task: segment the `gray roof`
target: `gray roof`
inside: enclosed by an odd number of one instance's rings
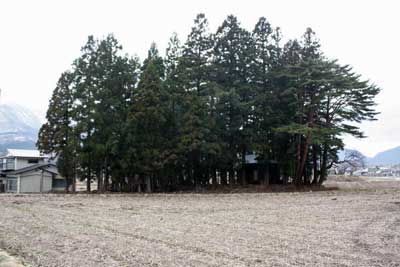
[[[245,160],[246,164],[254,164],[258,163],[257,158],[256,160],[257,156],[254,154],[249,154],[245,156]]]
[[[248,164],[257,164],[259,163],[258,156],[259,155],[253,154],[247,154],[245,157],[245,163]],[[265,160],[262,162],[267,162],[274,164],[279,163],[275,160]]]
[[[43,163],[41,164],[37,164],[23,168],[13,171],[7,173],[7,175],[16,175],[28,172],[34,170],[41,170],[45,171],[58,175],[58,173],[56,165],[52,163]]]
[[[47,157],[43,155],[37,150],[33,150],[15,149],[7,149],[7,154],[1,158],[11,157],[28,158],[45,158]]]

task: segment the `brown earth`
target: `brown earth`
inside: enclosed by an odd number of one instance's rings
[[[400,266],[400,181],[363,179],[359,178],[332,178],[326,183],[327,187],[340,187],[338,191],[276,193],[208,194],[178,194],[130,195],[126,194],[92,195],[81,194],[75,195],[0,195],[0,248],[20,256],[32,266],[74,266],[249,266]]]

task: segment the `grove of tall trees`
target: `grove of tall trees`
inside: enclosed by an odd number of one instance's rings
[[[301,38],[282,43],[280,28],[275,28],[264,18],[260,18],[252,31],[245,30],[235,16],[229,15],[215,33],[210,32],[208,22],[204,14],[198,14],[186,40],[182,42],[173,33],[164,56],[159,53],[156,45],[152,44],[144,61],[123,53],[122,47],[112,34],[100,40],[90,36],[81,50],[81,56],[74,61],[70,70],[62,73],[51,98],[45,123],[40,130],[37,145],[41,151],[56,156],[60,173],[67,178],[69,184],[78,179],[87,181],[87,190],[91,189],[91,181],[97,181],[98,191],[114,190],[119,191],[154,190],[161,191],[196,188],[211,185],[246,184],[244,168],[247,155],[255,155],[259,163],[277,162],[281,180],[298,185],[322,184],[326,180],[329,169],[338,161],[337,154],[344,146],[342,139],[345,134],[361,138],[365,137],[358,127],[362,121],[375,119],[375,97],[381,90],[375,85],[362,79],[347,65],[340,65],[337,60],[328,59],[321,50],[319,41],[311,29],[307,29]]]

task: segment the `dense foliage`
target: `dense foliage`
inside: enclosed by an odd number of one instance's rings
[[[348,66],[342,66],[335,60],[328,59],[321,51],[319,42],[312,30],[308,28],[300,40],[291,40],[282,45],[280,28],[273,28],[265,18],[260,18],[251,32],[242,27],[235,16],[228,16],[215,33],[210,33],[205,15],[199,13],[185,43],[182,44],[175,33],[171,38],[164,58],[160,55],[155,44],[151,46],[147,57],[141,65],[138,59],[122,54],[122,47],[111,34],[101,41],[89,36],[80,57],[74,61],[71,70],[62,74],[50,101],[46,122],[40,130],[38,145],[40,150],[58,157],[59,170],[71,183],[76,177],[87,182],[88,190],[93,179],[98,181],[98,190],[132,191],[137,190],[175,190],[181,188],[193,188],[207,185],[246,184],[244,167],[248,155],[254,155],[260,164],[277,163],[281,183],[310,184],[321,184],[326,178],[328,170],[337,160],[337,152],[344,146],[341,138],[345,133],[362,138],[363,134],[356,125],[365,120],[375,120],[374,97],[381,91],[378,87],[363,80]]]

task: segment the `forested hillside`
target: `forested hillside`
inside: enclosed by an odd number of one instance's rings
[[[161,56],[155,44],[150,47],[147,58],[142,62],[123,53],[122,47],[112,34],[99,41],[91,36],[83,47],[81,56],[74,61],[71,68],[62,74],[53,93],[47,114],[47,121],[40,130],[38,145],[43,152],[58,155],[59,171],[71,181],[76,174],[79,179],[96,179],[100,190],[111,190],[131,191],[139,181],[150,181],[153,189],[163,191],[186,187],[193,188],[209,185],[244,184],[246,180],[243,168],[248,154],[255,154],[259,163],[277,162],[282,180],[299,185],[324,182],[328,170],[337,159],[337,152],[343,148],[342,134],[364,137],[356,124],[366,120],[373,120],[376,115],[374,97],[381,91],[377,86],[361,79],[348,65],[340,65],[336,60],[325,57],[314,31],[307,29],[301,38],[282,43],[280,29],[272,26],[265,18],[261,18],[251,31],[243,28],[235,16],[228,16],[216,32],[210,32],[205,14],[198,14],[189,35],[181,42],[175,33],[171,38],[165,56]]]

